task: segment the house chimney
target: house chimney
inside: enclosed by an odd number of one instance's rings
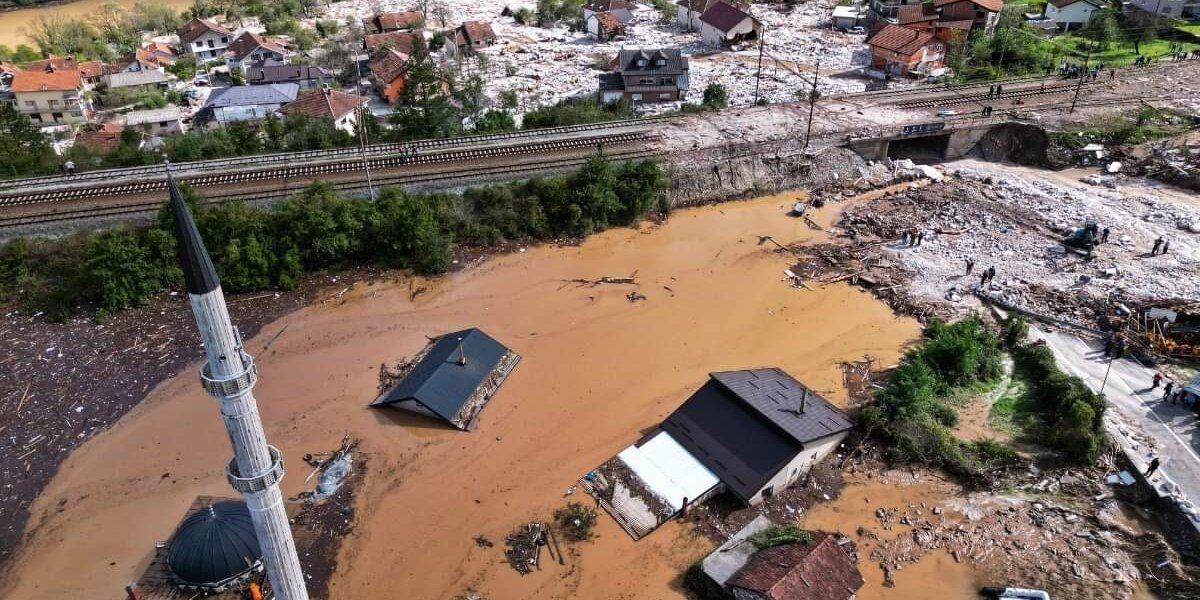
[[[459,346],[458,344],[459,355],[458,364],[461,366],[466,366],[467,362],[463,345],[463,338],[458,338]]]
[[[802,389],[802,396],[800,404],[800,408],[799,410],[801,414],[805,413],[807,406],[807,400],[808,390],[805,386]]]

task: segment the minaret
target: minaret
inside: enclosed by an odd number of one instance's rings
[[[308,600],[308,595],[279,485],[284,473],[281,452],[267,443],[252,389],[257,381],[257,370],[252,357],[245,352],[240,334],[231,323],[217,275],[193,219],[168,166],[168,180],[171,209],[174,215],[179,259],[184,272],[186,287],[207,358],[201,370],[202,385],[209,394],[217,398],[235,456],[227,466],[227,478],[232,487],[243,494],[250,512],[272,590],[278,600]]]

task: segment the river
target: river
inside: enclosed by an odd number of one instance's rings
[[[74,2],[0,12],[0,43],[11,48],[23,43],[32,45],[25,33],[28,25],[41,15],[58,14],[69,17],[85,17],[109,0],[79,0]],[[181,11],[191,6],[193,0],[157,0],[157,3],[166,5]],[[139,0],[114,0],[127,9],[131,9]]]

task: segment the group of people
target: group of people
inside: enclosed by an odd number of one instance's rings
[[[1157,389],[1159,385],[1166,381],[1163,387],[1162,401],[1166,401],[1173,405],[1182,405],[1189,409],[1200,410],[1200,405],[1196,401],[1196,397],[1191,394],[1187,394],[1183,386],[1171,380],[1165,378],[1162,373],[1156,372],[1153,377],[1152,381],[1151,390]]]
[[[1155,256],[1168,253],[1169,249],[1170,241],[1165,239],[1160,235],[1154,242],[1151,253],[1151,256]]]
[[[1058,70],[1059,75],[1068,79],[1073,79],[1080,77],[1087,79],[1096,80],[1101,72],[1105,69],[1105,65],[1101,63],[1090,68],[1084,65],[1064,61],[1059,65]],[[1115,78],[1115,71],[1110,70],[1110,80]]]
[[[909,247],[916,247],[921,245],[924,239],[925,235],[924,231],[918,230],[913,231],[905,231],[902,236],[904,246]]]
[[[996,274],[996,270],[994,266],[992,266],[982,272],[980,279],[980,288],[985,287],[993,281]],[[974,266],[974,260],[968,260],[967,265],[967,274],[969,275]]]

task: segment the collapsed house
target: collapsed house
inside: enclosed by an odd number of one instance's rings
[[[691,505],[727,491],[746,504],[755,505],[804,477],[810,469],[839,445],[853,425],[847,415],[778,367],[711,373],[709,380],[654,430],[585,477],[585,486],[633,539],[639,539]]]
[[[142,600],[185,600],[202,596],[211,600],[240,600],[256,587],[261,598],[266,584],[262,556],[248,507],[243,500],[202,496],[194,501],[168,541],[157,546],[150,564],[135,583],[126,587],[127,597]]]
[[[759,550],[751,537],[774,526],[764,515],[754,519],[701,561],[702,571],[717,585],[727,589],[736,600],[852,600],[865,581],[846,546],[847,538],[824,532],[812,532],[809,542],[791,542]]]
[[[520,360],[520,356],[480,330],[473,328],[451,333],[432,339],[410,364],[396,385],[383,393],[372,403],[371,407],[394,407],[448,422],[461,430],[468,431],[476,426],[479,414]]]

